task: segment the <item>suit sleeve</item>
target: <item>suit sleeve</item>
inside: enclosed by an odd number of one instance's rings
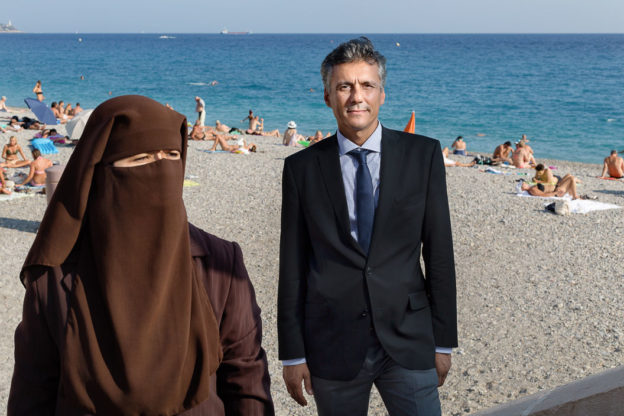
[[[15,332],[15,363],[8,403],[7,415],[53,415],[55,411],[59,380],[60,363],[58,349],[49,330],[41,297],[46,295],[41,290],[45,290],[48,273],[33,281],[27,280],[22,319]]]
[[[279,356],[280,360],[298,359],[305,357],[303,312],[305,299],[306,275],[308,267],[309,236],[303,215],[299,191],[292,170],[290,159],[287,159],[284,165],[282,185],[282,202],[278,302],[278,324]]]
[[[457,319],[455,270],[451,227],[446,184],[446,174],[439,142],[436,140],[431,159],[422,237],[423,245],[423,257],[425,265],[427,290],[430,300],[435,346],[450,348],[457,346]]]
[[[262,326],[259,307],[256,302],[255,293],[244,264],[241,249],[237,244],[233,242],[234,256],[231,282],[224,308],[220,328],[220,335],[223,352],[223,358],[217,373],[217,387],[218,395],[224,403],[226,415],[274,415],[274,409],[270,393],[270,382],[266,354],[261,346],[262,334]]]

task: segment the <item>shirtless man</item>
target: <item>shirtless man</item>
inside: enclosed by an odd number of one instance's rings
[[[508,141],[498,146],[497,146],[493,153],[492,162],[505,162],[512,163],[511,156],[513,152],[512,145],[510,141]]]
[[[533,149],[528,144],[529,140],[526,135],[527,134],[523,134],[520,140],[520,142],[524,144],[525,149],[532,155],[534,154]]]
[[[264,123],[264,119],[262,118],[259,119],[259,116],[254,116],[252,121],[250,121],[250,128],[246,130],[246,134],[258,135],[265,136],[270,136],[281,137],[278,129],[268,132],[263,131]]]
[[[65,124],[67,121],[67,119],[65,115],[61,113],[59,106],[56,102],[52,102],[51,105],[51,109],[55,117],[59,120],[61,124]]]
[[[527,168],[531,165],[535,165],[536,163],[534,157],[526,150],[525,146],[522,142],[518,142],[514,151],[513,150],[512,159],[513,165],[518,168]]]
[[[466,144],[463,140],[463,136],[458,136],[451,146],[454,150],[453,149],[453,154],[456,154],[466,156]]]
[[[219,120],[216,120],[215,127],[215,131],[224,133],[228,133],[237,132],[241,134],[243,134],[243,133],[240,129],[236,128],[232,128],[222,123],[221,124]]]
[[[252,121],[254,118],[253,110],[251,109],[250,108],[248,116],[241,120],[241,122],[245,122],[245,121],[249,120],[249,127],[251,130],[251,125]]]
[[[612,150],[609,156],[604,159],[604,164],[602,173],[600,178],[606,178],[606,173],[609,172],[609,177],[614,178],[624,178],[624,159],[618,156],[616,150]]]
[[[81,108],[80,103],[77,102],[76,105],[73,110],[74,116],[78,115],[79,113],[83,111],[82,106]]]

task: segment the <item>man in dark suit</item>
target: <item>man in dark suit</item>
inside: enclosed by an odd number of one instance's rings
[[[341,44],[326,57],[321,67],[327,105],[332,108],[338,125],[337,134],[287,158],[284,165],[278,308],[279,355],[284,365],[283,376],[290,395],[301,405],[307,405],[302,389],[302,382],[308,394],[313,394],[320,415],[366,415],[371,387],[375,384],[391,415],[439,415],[440,407],[437,387],[443,384],[451,365],[450,351],[457,346],[455,277],[452,241],[444,169],[439,141],[428,138],[387,129],[378,122],[378,112],[385,99],[385,59],[365,37]],[[426,271],[423,275],[420,263],[421,247]]]

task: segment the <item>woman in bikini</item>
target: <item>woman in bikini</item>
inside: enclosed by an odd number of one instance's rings
[[[9,139],[9,143],[5,145],[2,152],[2,157],[6,162],[0,163],[0,167],[5,167],[16,168],[26,166],[30,164],[30,162],[25,156],[21,147],[17,142],[16,136],[11,136]],[[18,154],[22,156],[22,160],[19,159]]]
[[[241,137],[235,145],[229,145],[224,137],[220,135],[215,135],[215,143],[211,150],[212,151],[217,151],[217,145],[221,146],[222,150],[232,152],[238,152],[243,153],[256,152],[257,147],[254,143],[246,144],[245,140]]]
[[[566,174],[563,178],[560,179],[552,190],[552,185],[548,185],[543,183],[537,183],[536,185],[532,186],[523,181],[521,188],[523,191],[527,191],[531,196],[548,197],[563,197],[567,192],[574,200],[579,199],[589,199],[585,196],[579,196],[577,193],[577,188],[576,184],[580,182],[580,180],[570,174]]]
[[[38,101],[42,102],[44,99],[45,98],[43,94],[42,89],[41,81],[39,80],[38,80],[32,91],[35,93]]]
[[[53,162],[41,156],[41,152],[37,149],[35,149],[31,152],[34,160],[30,163],[30,171],[26,179],[18,186],[28,185],[34,187],[40,187],[45,185],[46,179],[46,174],[45,169],[53,166]]]

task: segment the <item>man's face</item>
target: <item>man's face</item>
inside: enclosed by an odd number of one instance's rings
[[[324,96],[327,106],[332,108],[341,133],[351,140],[366,140],[377,127],[379,107],[385,102],[385,93],[382,87],[377,65],[361,61],[334,66],[331,74],[329,90],[325,90]]]

